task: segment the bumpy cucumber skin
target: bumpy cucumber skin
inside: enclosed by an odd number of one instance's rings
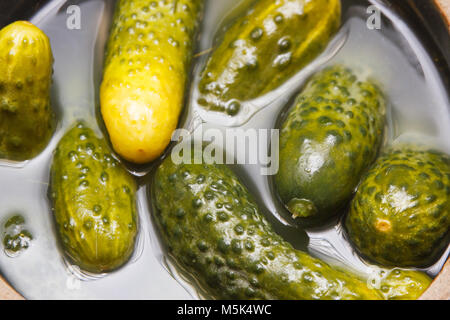
[[[100,91],[101,112],[113,146],[116,152],[127,160],[136,163],[146,163],[159,157],[170,142],[172,133],[176,128],[182,108],[184,94],[199,18],[202,8],[203,0],[154,1],[150,0],[119,0],[117,5],[106,53],[103,80]]]
[[[352,202],[349,214],[346,218],[346,227],[349,237],[361,253],[372,260],[381,264],[402,266],[406,267],[413,266],[420,267],[432,264],[448,244],[450,239],[450,157],[442,153],[422,150],[407,146],[401,146],[389,151],[379,158],[360,184],[356,195]]]
[[[105,140],[98,138],[93,131],[80,121],[76,126],[67,132],[56,149],[51,169],[51,178],[50,195],[58,232],[65,252],[70,259],[82,269],[89,272],[100,273],[111,271],[120,267],[129,259],[134,249],[138,221],[135,196],[136,184],[134,180],[116,159],[112,157],[111,152]]]
[[[0,158],[16,161],[29,160],[41,152],[46,146],[51,137],[54,127],[54,115],[50,105],[50,91],[52,79],[52,73],[53,57],[48,37],[39,29],[27,21],[17,21],[0,30]]]
[[[322,222],[342,209],[350,200],[361,177],[375,159],[382,143],[385,123],[385,101],[382,94],[376,86],[369,82],[359,82],[352,71],[342,66],[332,66],[316,74],[296,100],[294,107],[290,110],[281,126],[280,141],[280,168],[274,179],[276,191],[282,201],[293,215],[301,223],[314,225]]]
[[[411,270],[407,270],[396,268],[389,270],[384,270],[384,274],[381,279],[378,290],[386,300],[415,300],[419,298],[429,286],[433,280],[429,276],[424,273]]]
[[[221,41],[209,59],[202,74],[199,88],[201,95],[198,101],[200,105],[209,110],[224,112],[233,115],[239,111],[240,102],[256,98],[276,88],[309,63],[325,49],[329,41],[339,28],[341,19],[341,5],[339,0],[314,0],[310,1],[300,0],[261,0],[255,2],[247,12],[236,20],[225,33]]]
[[[230,169],[223,165],[181,164],[176,166],[169,157],[160,165],[155,174],[152,191],[155,217],[163,239],[170,253],[181,267],[192,275],[204,290],[214,298],[225,299],[372,299],[395,298],[415,298],[429,285],[429,278],[416,272],[399,270],[396,278],[388,277],[380,284],[384,292],[370,288],[367,284],[354,275],[333,268],[321,261],[295,249],[275,233],[262,215],[245,187]],[[406,285],[414,285],[418,292],[408,293],[404,290]]]

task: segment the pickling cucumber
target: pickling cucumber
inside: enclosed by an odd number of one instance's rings
[[[349,237],[363,255],[376,262],[384,265],[410,267],[422,267],[432,265],[444,251],[450,240],[450,156],[439,152],[406,145],[401,145],[390,150],[380,157],[364,178],[359,187],[356,195],[351,204],[350,211],[346,218],[346,227]]]
[[[316,258],[294,248],[275,233],[261,213],[246,188],[232,171],[224,165],[208,164],[174,164],[169,156],[157,169],[151,189],[152,201],[154,208],[154,215],[163,240],[170,254],[181,268],[189,273],[201,287],[213,298],[226,299],[373,299],[396,298],[413,299],[418,297],[426,288],[430,282],[427,276],[418,272],[397,270],[393,276],[387,276],[381,285],[381,290],[373,289],[356,275],[336,269]]]
[[[363,174],[375,160],[383,140],[386,109],[384,96],[376,85],[369,81],[360,81],[352,71],[342,66],[332,66],[314,75],[297,98],[293,108],[288,113],[281,125],[279,170],[274,179],[276,190],[281,200],[289,211],[298,222],[305,225],[321,225],[325,220],[338,213],[348,204]]]
[[[17,21],[0,30],[0,158],[16,161],[22,161],[31,159],[41,152],[47,145],[54,130],[55,118],[50,102],[50,93],[52,78],[53,57],[49,39],[39,28],[26,21]]]
[[[176,127],[183,105],[184,94],[195,40],[195,36],[202,9],[203,0],[154,1],[150,0],[119,0],[117,5],[107,47],[103,79],[100,92],[101,113],[115,151],[126,160],[136,163],[144,163],[152,161],[161,155],[171,140],[171,136]]]
[[[123,265],[130,257],[134,250],[138,221],[135,195],[137,187],[133,178],[113,156],[106,141],[97,137],[92,129],[88,128],[84,122],[79,122],[66,133],[59,143],[55,151],[51,168],[50,195],[57,230],[65,253],[71,262],[79,266],[82,270],[94,273],[102,273],[114,270]]]
[[[337,31],[341,22],[341,7],[340,0],[258,0],[226,30],[220,42],[214,46],[215,50],[209,58],[202,74],[199,86],[200,97],[197,102],[204,108],[234,115],[239,112],[241,102],[256,98],[278,87],[313,60],[327,47],[328,43]]]

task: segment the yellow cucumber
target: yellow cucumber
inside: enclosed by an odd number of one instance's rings
[[[187,76],[191,59],[195,36],[202,7],[203,0],[154,1],[145,0],[120,0],[117,5],[106,53],[103,80],[100,91],[101,112],[113,146],[116,152],[125,159],[138,164],[150,162],[161,155],[169,143],[173,132],[176,128],[182,108]]]

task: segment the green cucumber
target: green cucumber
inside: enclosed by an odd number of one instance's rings
[[[400,271],[400,278],[392,279],[388,278],[382,283],[385,293],[370,287],[355,275],[333,268],[320,260],[294,248],[275,233],[262,215],[248,191],[231,170],[224,165],[208,164],[174,164],[169,156],[157,169],[151,190],[155,218],[165,244],[170,254],[181,268],[189,273],[206,293],[214,298],[225,299],[379,299],[395,297],[416,298],[429,284],[429,278],[420,273],[409,271]],[[416,284],[417,291],[404,296],[405,284]]]
[[[41,30],[30,23],[25,21],[17,21],[0,30],[0,158],[16,161],[23,161],[31,159],[40,153],[47,145],[53,133],[55,120],[53,111],[50,104],[50,93],[52,78],[53,57],[49,39]]]
[[[352,202],[350,211],[346,218],[346,228],[350,239],[362,254],[375,262],[385,265],[393,265],[407,267],[421,267],[428,266],[434,263],[448,245],[450,240],[450,156],[439,152],[423,150],[409,146],[401,146],[387,152],[379,158],[360,184],[356,195]]]
[[[306,225],[317,225],[340,212],[349,202],[363,174],[375,160],[383,140],[386,108],[383,95],[373,83],[366,81],[360,81],[352,71],[342,66],[332,66],[314,75],[297,98],[294,106],[288,113],[281,126],[279,171],[275,176],[275,189],[283,203],[297,221]]]
[[[51,171],[50,196],[58,233],[64,250],[69,260],[79,266],[82,270],[94,273],[102,273],[114,270],[123,265],[130,257],[134,249],[138,223],[135,195],[137,186],[133,178],[113,156],[106,141],[97,137],[92,129],[88,128],[83,122],[79,122],[64,135],[55,151]]]
[[[217,44],[202,73],[199,85],[200,97],[197,102],[206,109],[223,112],[233,115],[239,112],[241,102],[256,98],[277,88],[314,59],[323,51],[340,26],[341,16],[341,7],[340,0],[277,0],[260,0],[254,2],[245,14],[241,16],[226,30],[222,40]]]

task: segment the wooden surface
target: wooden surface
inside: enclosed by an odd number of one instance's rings
[[[18,294],[14,289],[13,290],[1,276],[0,278],[0,300],[23,300],[23,297]]]
[[[435,0],[438,5],[440,8],[445,18],[446,17],[447,19],[447,23],[450,31],[450,0]]]
[[[420,299],[423,300],[450,300],[450,259],[449,259],[441,272],[428,289],[423,295]],[[9,285],[1,276],[0,278],[0,300],[23,300],[23,297],[19,294],[12,288]],[[438,5],[446,18],[450,29],[450,0],[435,0]]]
[[[437,278],[433,282],[427,291],[422,295],[421,300],[450,300],[450,258],[445,265],[443,269]]]

